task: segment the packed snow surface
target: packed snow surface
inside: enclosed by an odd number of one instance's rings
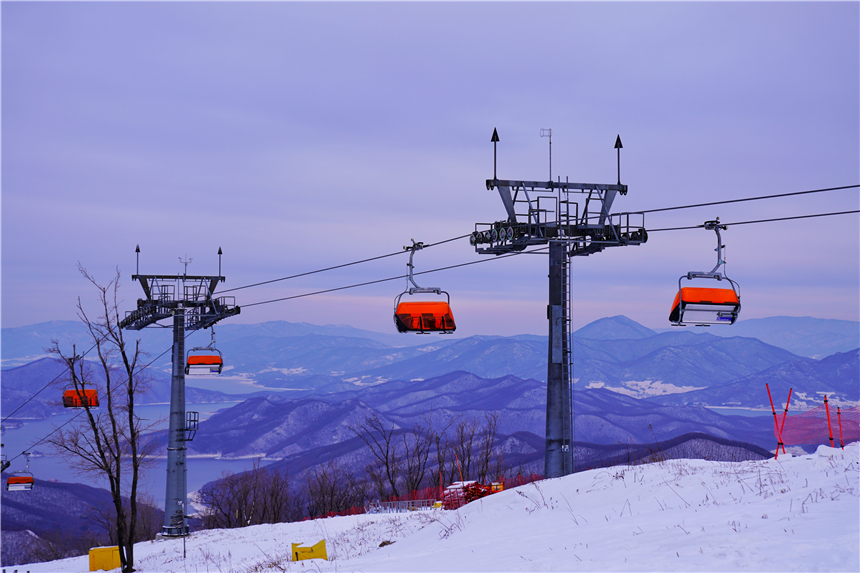
[[[135,568],[142,572],[393,571],[860,571],[860,504],[858,498],[860,447],[856,442],[842,450],[822,446],[813,454],[737,463],[696,460],[669,460],[652,464],[592,470],[511,489],[474,502],[458,510],[341,517],[304,522],[196,532],[186,540],[185,558],[181,539],[144,542],[135,546]],[[325,538],[330,560],[289,561],[291,543],[314,544]],[[46,563],[18,566],[19,571],[88,571],[87,556]],[[395,543],[380,547],[383,540]]]

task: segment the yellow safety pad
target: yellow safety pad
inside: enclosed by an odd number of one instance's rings
[[[292,543],[292,554],[294,561],[297,561],[316,558],[327,560],[327,556],[325,540],[323,540],[310,547],[300,547],[302,543]]]
[[[120,555],[118,546],[112,546],[110,547],[99,547],[90,549],[89,554],[89,570],[94,571],[103,570],[107,571],[121,567]]]

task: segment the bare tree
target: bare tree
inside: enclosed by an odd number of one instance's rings
[[[384,477],[390,488],[391,495],[399,496],[397,484],[401,471],[401,461],[398,456],[395,438],[395,427],[387,428],[375,413],[366,417],[364,422],[349,429],[359,437],[370,449],[373,455],[381,466],[380,472]]]
[[[458,466],[458,470],[461,475],[463,480],[469,480],[472,472],[472,458],[474,450],[475,439],[478,429],[478,424],[475,420],[469,419],[465,419],[457,422],[455,432],[453,448]]]
[[[138,520],[135,532],[134,543],[155,539],[160,530],[163,522],[163,511],[155,506],[153,499],[148,496],[138,495]],[[116,517],[115,507],[112,502],[96,506],[92,506],[88,519],[107,533],[107,540],[100,544],[118,545],[118,541],[115,527]],[[129,501],[126,497],[123,502],[127,512],[129,511]],[[87,549],[94,545],[90,544]]]
[[[367,491],[366,482],[359,479],[343,465],[336,460],[332,460],[327,463],[316,467],[310,475],[307,482],[308,500],[308,514],[312,517],[324,515],[330,512],[341,512],[357,506],[363,506],[367,500]]]
[[[238,474],[224,472],[221,478],[205,486],[200,492],[200,502],[207,508],[203,513],[202,524],[205,529],[222,528],[234,528],[267,523],[278,523],[293,520],[299,517],[300,509],[290,490],[287,474],[261,467],[259,458],[254,462],[251,470]]]
[[[478,453],[477,476],[478,481],[485,483],[490,472],[490,468],[494,449],[499,421],[499,412],[484,413],[485,423],[481,429],[480,436],[480,440]],[[497,475],[500,473],[501,459],[497,457],[495,470]]]
[[[135,398],[147,389],[148,378],[141,360],[143,356],[138,343],[128,344],[119,325],[118,293],[120,272],[106,285],[100,285],[79,263],[78,270],[98,291],[98,313],[93,317],[87,313],[78,297],[77,314],[86,327],[95,355],[94,361],[86,361],[78,355],[76,346],[66,353],[55,339],[48,350],[66,367],[66,381],[79,396],[84,396],[84,389],[97,389],[101,408],[96,408],[85,399],[81,401],[83,419],[67,428],[59,430],[47,440],[80,474],[107,480],[112,498],[115,517],[113,527],[119,549],[122,572],[133,572],[133,547],[137,537],[138,517],[138,488],[143,472],[151,463],[154,444],[145,443],[140,436],[151,428],[144,425],[135,410]]]
[[[378,498],[382,500],[389,496],[389,486],[384,474],[384,473],[376,463],[370,463],[366,465],[365,470],[367,477],[375,490]]]
[[[403,445],[403,473],[405,489],[408,492],[419,489],[425,477],[429,454],[433,442],[431,429],[423,427],[417,423],[409,433],[404,433],[402,437]]]
[[[430,480],[430,484],[434,486],[439,486],[453,481],[457,471],[456,464],[451,453],[452,449],[451,443],[447,433],[450,428],[457,420],[457,416],[450,416],[441,428],[435,427],[431,413],[425,417],[426,430],[435,449],[435,471],[431,472]]]

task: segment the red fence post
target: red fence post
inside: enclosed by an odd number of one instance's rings
[[[782,435],[787,414],[790,401],[791,394],[793,389],[790,388],[782,420],[781,426],[779,430],[779,437],[780,443],[782,440]],[[778,458],[778,453],[779,449],[777,448],[775,459]],[[783,444],[783,453],[785,453],[785,449]]]
[[[841,414],[840,407],[837,407],[837,414],[840,436],[840,446],[844,451],[844,444],[842,430],[841,418]]]
[[[778,422],[777,417],[773,403],[771,393],[769,389],[769,386],[766,382],[766,387],[774,419],[774,433],[778,440],[775,459],[778,455],[779,447],[782,446],[784,452],[784,445],[782,441],[781,433]]]
[[[824,397],[824,401],[827,419],[829,434],[830,443],[830,447],[833,448],[834,444],[831,424],[830,420],[828,400],[826,394]]]

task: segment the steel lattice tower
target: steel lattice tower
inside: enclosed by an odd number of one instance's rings
[[[627,195],[628,187],[620,183],[620,135],[614,147],[619,151],[619,175],[617,184],[576,183],[557,181],[502,180],[497,178],[495,162],[498,135],[495,129],[491,140],[494,145],[494,178],[486,180],[486,189],[497,190],[504,205],[508,218],[494,223],[477,223],[470,239],[477,253],[497,255],[520,252],[531,246],[548,245],[549,263],[549,282],[547,315],[549,332],[547,382],[545,475],[553,478],[574,472],[572,397],[572,341],[570,329],[572,300],[570,262],[572,257],[586,256],[600,252],[606,248],[641,244],[647,241],[643,213],[611,213],[612,205],[618,194]],[[542,135],[551,134],[551,130],[542,130]]]
[[[213,297],[217,284],[226,280],[220,273],[222,251],[219,247],[219,276],[164,275],[146,275],[136,274],[131,277],[141,284],[146,298],[137,300],[137,310],[127,312],[126,317],[119,323],[120,329],[139,330],[169,318],[173,318],[172,368],[167,463],[167,473],[164,518],[162,536],[183,536],[189,533],[186,520],[187,490],[186,442],[190,441],[197,429],[197,412],[185,412],[185,332],[208,328],[221,320],[240,314],[240,307],[236,306],[234,297]],[[136,249],[139,270],[139,245]]]

